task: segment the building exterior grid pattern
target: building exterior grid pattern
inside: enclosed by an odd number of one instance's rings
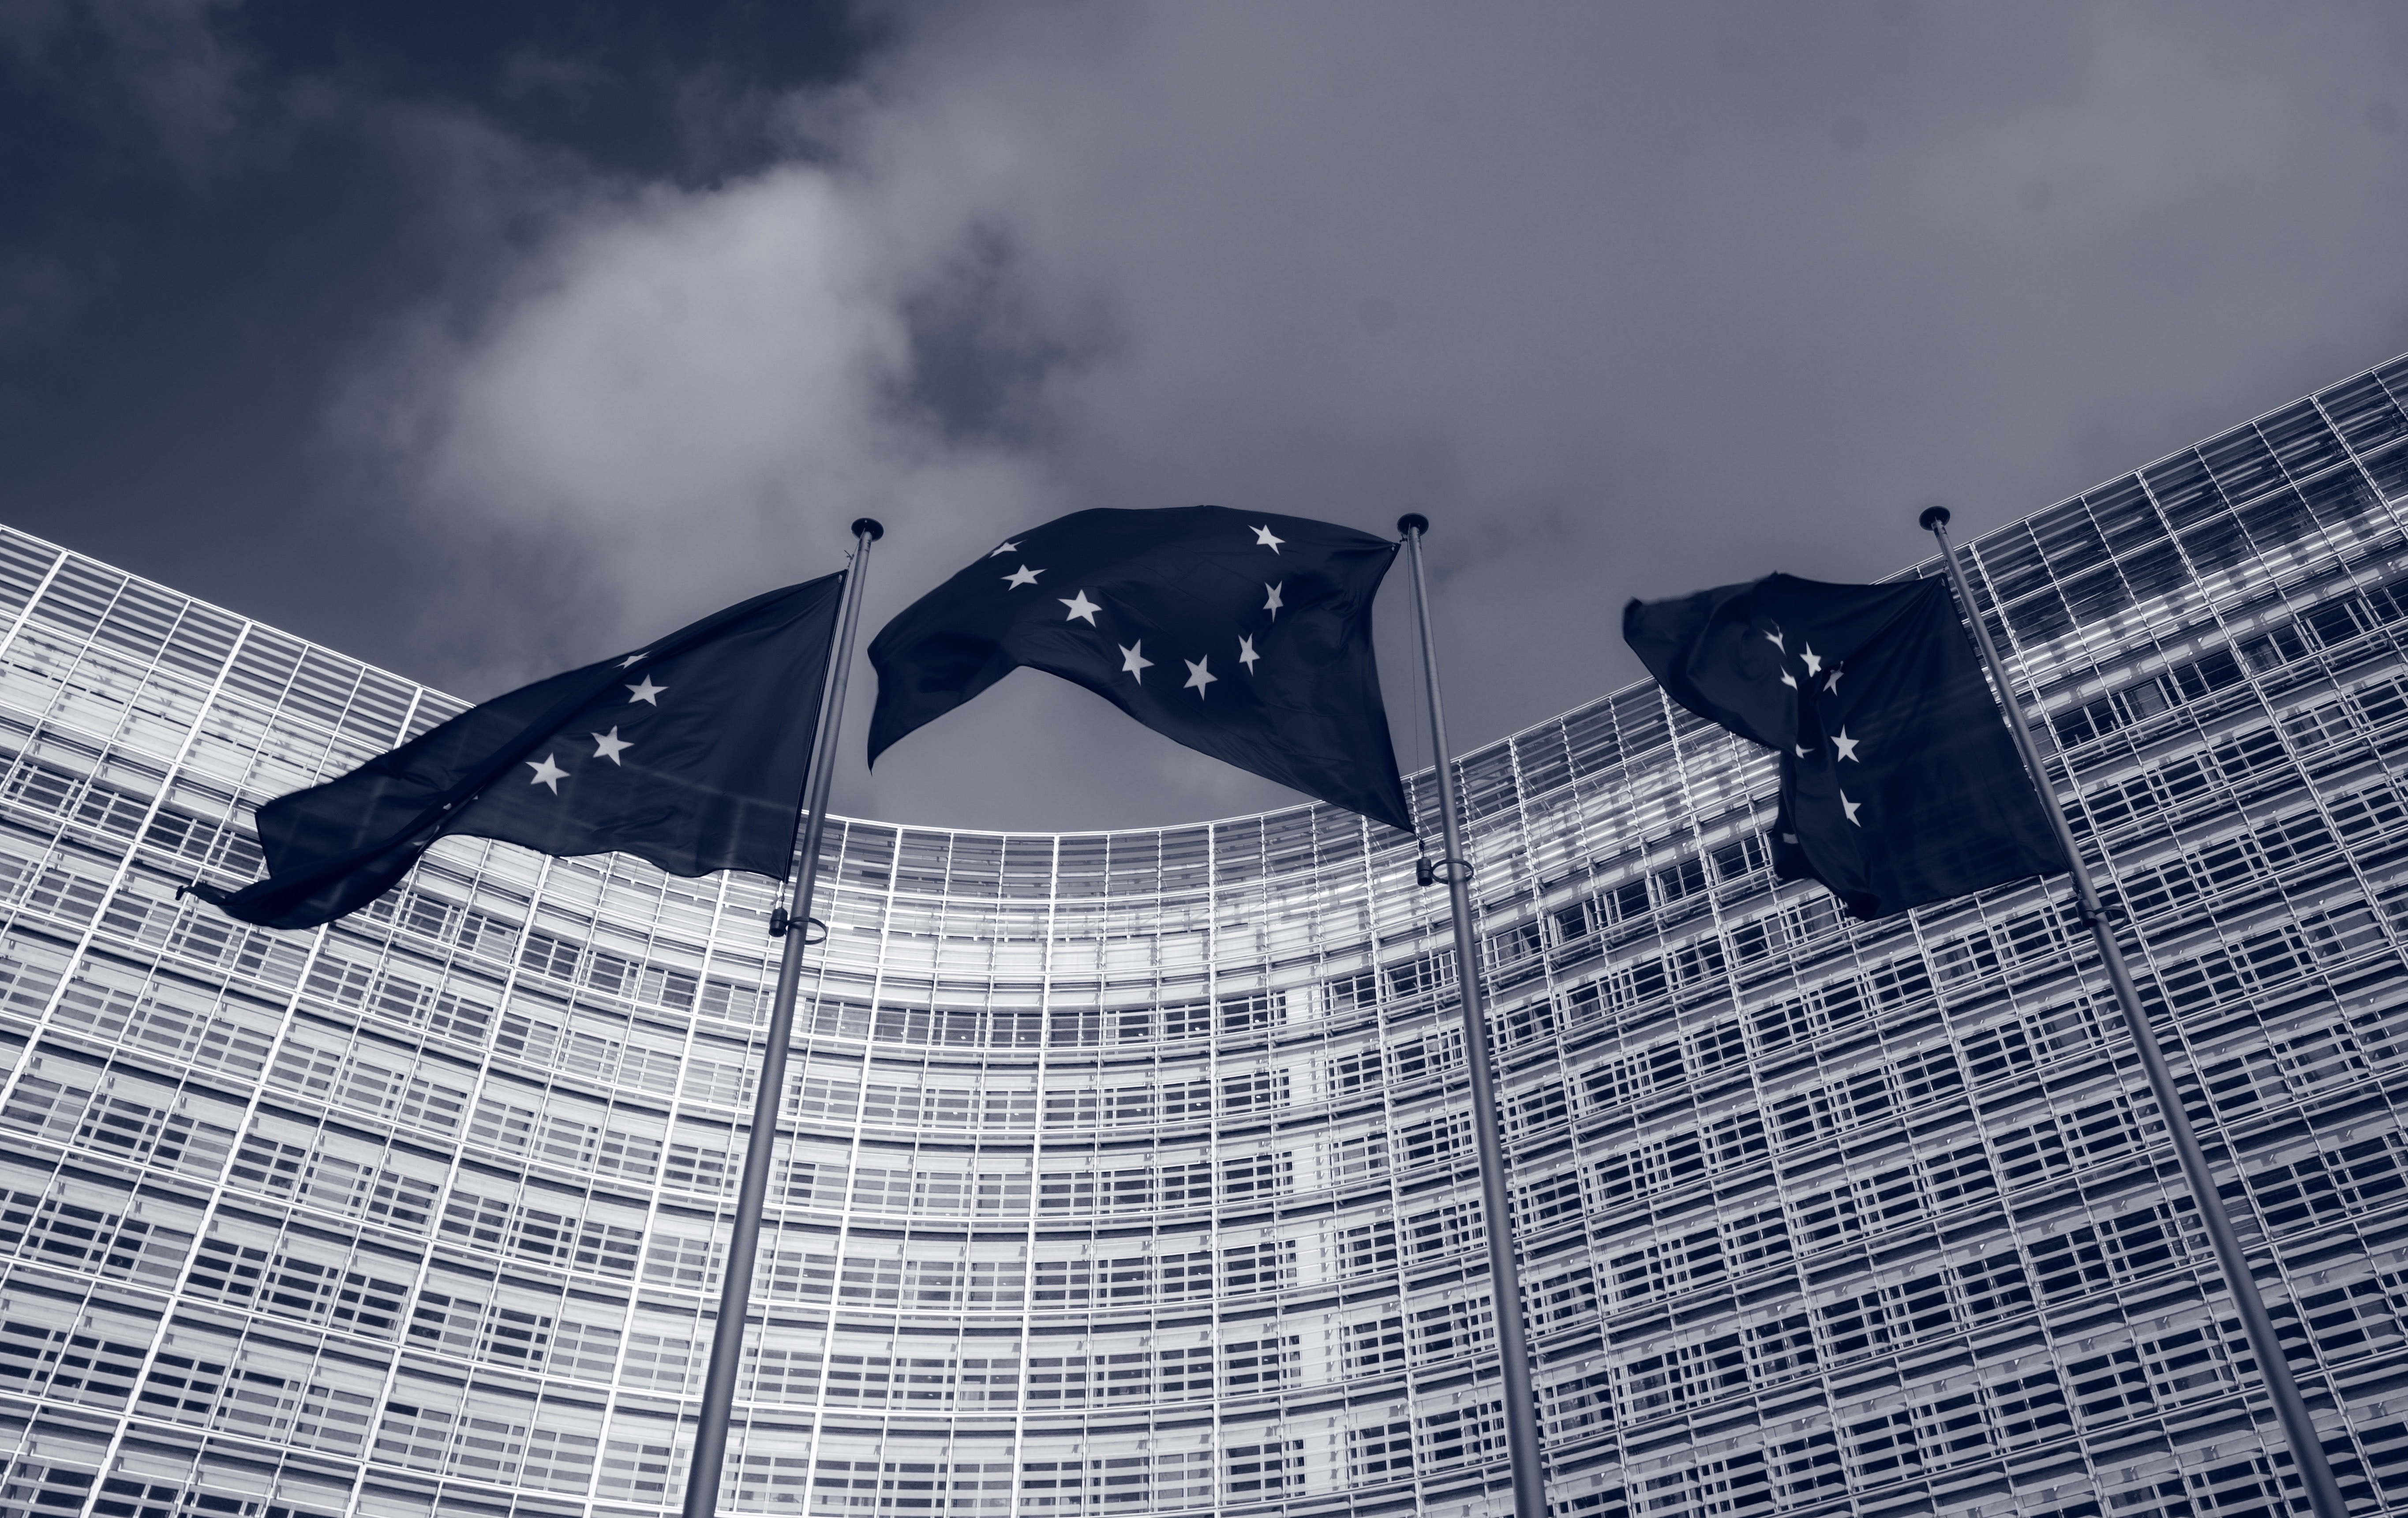
[[[373,909],[312,934],[247,930],[174,890],[257,873],[246,810],[427,729],[462,703],[19,534],[0,535],[0,1514],[656,1514],[681,1493],[773,969],[769,885],[450,839]],[[833,822],[773,1181],[724,1501],[748,1514],[1509,1511],[1494,1334],[1444,894],[1414,888],[1411,840],[1317,805],[1203,826],[1052,837]],[[2058,884],[2019,886],[1867,925],[1766,870],[1771,764],[1636,686],[1462,759],[1554,1511],[1570,1518],[1691,1518],[1757,1511],[2150,1518],[2304,1507],[2134,1057]],[[2106,870],[2149,1001],[2353,1507],[2373,1511],[2408,1483],[2408,362],[2402,360],[1979,539],[1977,589],[2054,740],[2053,779]]]

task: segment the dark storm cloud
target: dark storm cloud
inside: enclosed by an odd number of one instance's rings
[[[904,427],[924,429],[947,445],[1032,449],[1049,440],[1048,394],[1055,381],[1111,357],[1119,337],[1115,321],[1099,306],[1080,312],[1043,309],[1034,297],[1024,257],[1008,228],[983,224],[968,229],[934,276],[910,286],[897,302],[908,351],[892,380],[889,399]]]
[[[226,7],[202,0],[100,0],[82,6],[61,0],[21,0],[0,13],[0,46],[15,67],[17,84],[37,104],[19,116],[20,126],[48,115],[54,129],[71,126],[137,158],[149,159],[191,183],[214,179],[245,146],[247,59],[220,36],[216,24]]]
[[[586,554],[466,512],[435,514],[329,435],[329,412],[359,363],[429,322],[456,323],[519,291],[525,256],[565,222],[650,183],[705,185],[789,155],[788,93],[849,76],[870,36],[845,5],[672,8],[608,3],[497,7],[444,0],[396,7],[157,0],[16,0],[0,6],[0,181],[8,187],[0,260],[0,518],[411,673],[465,684],[494,665],[493,629],[460,625],[443,588],[471,586],[491,605],[538,599],[521,588],[582,587],[545,626],[608,588]]]
[[[96,446],[11,463],[13,519],[474,695],[832,562],[853,515],[884,516],[868,627],[1011,529],[1089,506],[1236,505],[1387,529],[1401,509],[1426,511],[1456,746],[1469,748],[1636,677],[1613,630],[1618,604],[1782,569],[1834,580],[1878,576],[1924,553],[1913,509],[1942,498],[1979,531],[2407,348],[2401,12],[2359,7],[1418,6],[930,7],[842,12],[823,49],[745,47],[733,21],[658,43],[633,10],[520,29],[447,10],[452,42],[327,36],[287,12],[199,11],[230,63],[237,145],[289,141],[280,163],[175,202],[257,208],[248,233],[199,213],[127,212],[71,174],[52,199],[98,196],[100,237],[150,215],[196,238],[195,275],[164,280],[155,355],[103,300],[14,350],[6,425],[54,425]],[[1172,748],[1070,688],[1024,673],[838,784],[847,809],[925,821],[1071,827],[1198,818],[1288,798]],[[260,516],[302,526],[314,589],[228,564],[225,526]],[[51,490],[90,504],[181,496],[193,523],[69,530],[19,504]],[[1401,579],[1381,608],[1394,716],[1411,714]],[[267,282],[238,265],[296,236],[317,251]],[[307,202],[364,163],[381,166],[336,217]],[[0,301],[73,266],[0,263]],[[242,446],[179,443],[198,411]],[[32,391],[64,373],[91,389],[64,407]],[[214,324],[182,304],[233,306],[243,319]]]

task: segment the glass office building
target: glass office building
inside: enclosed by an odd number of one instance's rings
[[[0,1514],[653,1514],[681,1492],[772,967],[769,885],[452,840],[373,909],[316,934],[250,931],[175,893],[179,881],[255,873],[245,809],[426,729],[461,703],[21,535],[2,534],[0,580]],[[1508,1509],[1495,1342],[1442,892],[1415,888],[1411,843],[1326,807],[1200,825],[1057,838],[833,823],[799,1054],[784,1107],[725,1498],[743,1513],[1495,1512]],[[1780,1511],[2143,1517],[2295,1510],[2298,1486],[2107,992],[2056,889],[2028,884],[1866,925],[1766,872],[1769,760],[1634,686],[1463,759],[1555,1511],[1615,1518]],[[2055,740],[2056,782],[2108,866],[2146,990],[2344,1487],[2371,1506],[2408,1484],[2408,1140],[2392,1106],[2408,1070],[2408,361],[2339,386],[1979,540],[1980,580]]]

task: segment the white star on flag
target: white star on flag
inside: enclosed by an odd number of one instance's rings
[[[556,754],[548,754],[544,760],[539,762],[525,762],[529,767],[535,771],[531,783],[546,785],[555,796],[559,794],[558,781],[567,777],[568,772],[557,766],[554,762]]]
[[[1154,662],[1141,656],[1142,639],[1131,646],[1119,646],[1124,659],[1122,672],[1128,673],[1141,684],[1143,668],[1154,666]]]
[[[1785,642],[1782,634],[1777,630],[1768,631],[1762,635],[1766,639],[1772,642],[1785,653]]]
[[[1084,620],[1091,627],[1096,625],[1095,613],[1100,609],[1099,605],[1085,599],[1083,588],[1074,593],[1074,598],[1063,598],[1060,603],[1069,609],[1068,620]]]
[[[1256,535],[1256,546],[1269,547],[1276,554],[1285,540],[1275,536],[1267,524],[1252,528]]]
[[[1821,674],[1822,661],[1808,643],[1803,646],[1802,659],[1806,666],[1808,675],[1812,677]]]
[[[1833,738],[1838,759],[1861,763],[1855,752],[1861,740],[1853,739],[1847,736],[1846,729],[1843,727]]]
[[[657,696],[668,688],[654,684],[648,674],[640,684],[626,686],[632,693],[630,704],[640,701],[658,708]]]
[[[1025,585],[1035,585],[1039,578],[1045,570],[1032,570],[1023,564],[1014,574],[1005,577],[1008,588],[1019,588]]]
[[[616,766],[622,764],[619,754],[631,748],[632,744],[619,738],[618,728],[614,725],[607,735],[595,733],[588,735],[597,743],[596,757],[607,758]]]
[[[1265,609],[1270,612],[1274,623],[1279,611],[1283,607],[1282,594],[1283,587],[1283,581],[1277,584],[1266,583],[1268,597]]]
[[[620,667],[624,669],[632,666],[647,657],[647,653],[639,652],[622,661]]]
[[[1841,792],[1841,798],[1846,819],[1851,824],[1862,827],[1856,815],[1863,804],[1849,799]]]
[[[1018,551],[1019,545],[1012,541],[1005,541],[988,554],[989,558]]]
[[[1838,682],[1843,671],[1840,666],[1834,666],[1830,668],[1823,688],[1827,694],[1835,694]]]
[[[1254,665],[1260,660],[1260,656],[1254,648],[1250,636],[1241,636],[1239,661],[1245,666],[1250,676],[1254,673]]]
[[[1205,687],[1220,679],[1209,672],[1209,654],[1205,659],[1197,661],[1184,661],[1190,672],[1190,677],[1182,687],[1195,689],[1202,700],[1205,695]]]

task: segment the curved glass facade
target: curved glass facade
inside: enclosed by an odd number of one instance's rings
[[[179,881],[255,873],[244,809],[423,731],[459,703],[18,534],[0,537],[0,1514],[656,1513],[681,1492],[773,964],[769,886],[452,839],[375,909],[316,934],[252,932],[174,894]],[[1205,825],[1057,838],[834,823],[777,1163],[726,1485],[730,1510],[761,1512],[1507,1511],[1494,1332],[1442,892],[1415,889],[1410,841],[1324,807]],[[2105,988],[2059,898],[2028,885],[1866,926],[1765,870],[1770,765],[1638,686],[1461,760],[1555,1510],[1610,1518],[1775,1511],[2147,1516],[2285,1510],[2298,1490]],[[2057,778],[2128,919],[2145,987],[2346,1488],[2376,1503],[2408,1482],[2408,1141],[2392,1107],[2408,1053],[2408,363],[2355,380],[1977,541],[1982,587],[2056,738]]]

